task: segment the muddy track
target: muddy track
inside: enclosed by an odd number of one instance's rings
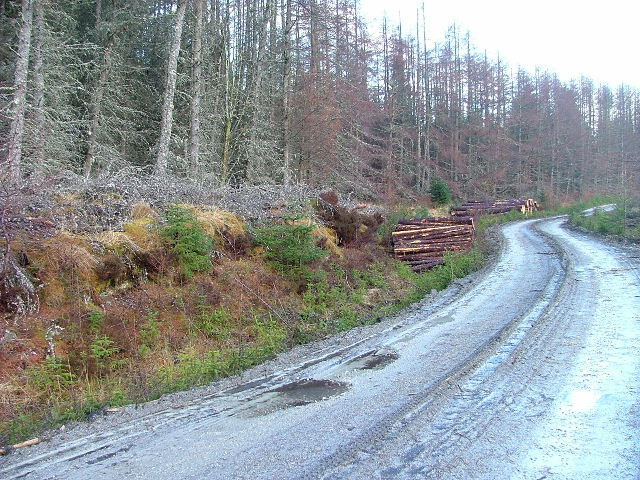
[[[317,479],[508,478],[639,478],[637,411],[640,397],[640,279],[637,250],[608,245],[583,234],[564,230],[560,219],[526,221],[506,226],[500,258],[470,283],[463,282],[381,324],[287,353],[276,361],[212,387],[178,395],[81,426],[36,447],[0,459],[0,478],[58,479],[103,478]]]

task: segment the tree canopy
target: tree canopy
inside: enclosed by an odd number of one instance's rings
[[[411,35],[385,22],[379,32],[364,22],[358,0],[269,0],[83,1],[15,0],[0,2],[0,166],[7,181],[18,182],[31,175],[63,170],[90,177],[129,168],[156,175],[177,175],[201,184],[224,185],[297,182],[330,187],[371,198],[405,193],[426,194],[434,178],[442,178],[455,192],[491,196],[575,196],[590,192],[621,193],[638,188],[640,165],[640,93],[626,86],[595,85],[588,77],[564,84],[553,72],[513,70],[502,60],[477,51],[470,38],[453,27],[437,46],[427,45],[424,20]]]

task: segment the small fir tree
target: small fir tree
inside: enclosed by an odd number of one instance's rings
[[[431,183],[429,190],[432,202],[439,205],[443,205],[449,203],[451,200],[451,188],[446,182],[439,178],[435,178]]]
[[[212,265],[210,256],[213,250],[213,241],[203,230],[202,226],[193,213],[184,207],[173,205],[165,215],[165,225],[161,232],[161,236],[167,241],[176,255],[184,276],[189,279],[197,272],[210,270]]]

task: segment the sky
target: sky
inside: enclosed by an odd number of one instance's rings
[[[470,32],[471,42],[479,52],[487,51],[490,57],[497,58],[498,54],[515,70],[520,66],[533,74],[537,66],[558,74],[559,78],[566,82],[584,75],[593,79],[596,84],[604,83],[614,88],[623,83],[640,89],[640,43],[639,32],[640,4],[635,0],[534,0],[528,2],[517,0],[360,0],[360,10],[370,22],[370,33],[376,32],[385,14],[393,25],[402,20],[403,32],[415,32],[416,11],[424,3],[428,39],[437,42],[444,40],[446,29],[455,22],[461,33]]]

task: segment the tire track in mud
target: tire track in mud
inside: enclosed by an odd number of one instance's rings
[[[562,241],[577,266],[572,273],[579,295],[567,315],[572,318],[565,344],[558,343],[575,356],[565,364],[574,366],[570,374],[565,373],[565,382],[558,390],[544,429],[530,441],[530,447],[519,463],[518,473],[523,477],[543,476],[587,480],[604,478],[615,479],[640,479],[640,466],[638,454],[640,443],[637,414],[640,403],[640,349],[640,264],[638,260],[638,248],[606,241],[602,237],[568,231],[557,223],[551,223],[545,227],[547,232]]]
[[[417,475],[429,478],[475,478],[479,471],[475,465],[463,476],[451,477],[450,466],[469,462],[458,454],[481,437],[483,433],[526,389],[529,384],[537,375],[537,364],[551,357],[556,344],[568,328],[566,316],[576,292],[575,284],[571,280],[571,266],[566,252],[557,241],[534,226],[534,230],[548,240],[562,260],[562,269],[556,273],[543,294],[541,300],[528,314],[514,322],[509,333],[488,357],[455,388],[443,402],[446,407],[439,411],[417,411],[413,417],[428,433],[417,436],[416,446],[403,456],[401,464],[382,470],[382,478],[413,478]],[[425,416],[430,419],[425,428]],[[518,369],[516,363],[524,367]]]

